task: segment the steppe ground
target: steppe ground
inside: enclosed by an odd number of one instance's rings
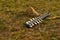
[[[43,23],[39,24],[32,28],[28,28],[25,26],[25,22],[31,18],[35,17],[33,16],[28,16],[28,13],[27,15],[25,11],[27,11],[25,10],[32,6],[33,8],[41,14],[47,12],[49,10],[51,14],[50,18],[51,17],[56,16],[60,16],[60,0],[0,0],[0,40],[60,40],[60,19],[51,20],[47,20],[47,18],[45,19]]]

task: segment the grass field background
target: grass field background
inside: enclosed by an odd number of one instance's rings
[[[56,16],[60,16],[60,0],[0,0],[0,40],[60,40],[60,19],[52,20],[47,20],[45,19],[43,23],[35,26],[36,27],[31,28],[27,28],[24,24],[25,24],[25,22],[31,18],[33,17],[31,16],[27,16],[29,15],[25,13],[26,9],[27,9],[32,6],[32,7],[36,9],[36,11],[37,11],[41,14],[47,12],[48,12],[48,9],[50,11],[51,15],[50,17]],[[42,9],[43,9],[43,10],[42,11]]]

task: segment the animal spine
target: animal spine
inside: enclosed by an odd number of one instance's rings
[[[45,13],[47,14],[44,14],[40,16],[30,19],[30,21],[27,21],[26,24],[28,27],[33,27],[33,26],[38,24],[42,22],[44,18],[45,18],[51,14],[49,13]]]

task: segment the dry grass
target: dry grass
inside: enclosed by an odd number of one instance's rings
[[[47,12],[49,10],[51,14],[51,17],[56,16],[60,16],[60,0],[0,0],[0,40],[60,40],[60,19],[53,20],[49,20],[45,19],[43,23],[35,26],[36,27],[31,28],[27,28],[25,25],[25,22],[31,18],[34,16],[28,16],[25,11],[27,11],[25,10],[31,6],[35,8],[40,14]]]

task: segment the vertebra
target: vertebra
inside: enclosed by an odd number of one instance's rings
[[[33,27],[33,26],[38,24],[42,22],[44,18],[45,18],[51,14],[49,13],[45,13],[47,14],[44,14],[40,16],[30,19],[30,21],[27,21],[26,24],[28,27]]]

